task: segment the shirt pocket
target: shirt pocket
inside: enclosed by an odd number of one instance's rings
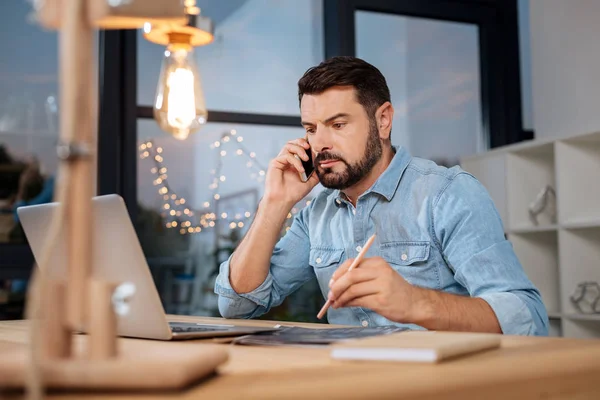
[[[380,244],[381,255],[390,265],[395,270],[405,279],[412,284],[421,287],[433,289],[439,289],[441,286],[437,267],[430,258],[431,246],[430,242],[424,241],[395,241]]]
[[[324,297],[326,297],[329,291],[328,283],[333,274],[344,260],[344,249],[318,248],[311,248],[310,250],[309,263],[313,268],[319,284],[319,286]]]

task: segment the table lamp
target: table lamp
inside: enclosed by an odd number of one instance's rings
[[[99,29],[137,29],[147,24],[165,30],[187,24],[189,20],[187,10],[195,1],[157,0],[39,0],[35,3],[38,20],[44,27],[60,30],[59,50],[60,118],[60,137],[57,152],[60,162],[55,191],[59,212],[55,213],[40,264],[44,266],[58,234],[62,231],[68,236],[68,272],[65,282],[45,278],[42,268],[34,268],[27,307],[31,325],[31,342],[28,348],[17,349],[10,355],[0,355],[5,360],[0,367],[0,384],[15,387],[27,387],[34,398],[41,395],[43,386],[63,389],[150,389],[181,388],[211,373],[227,359],[227,353],[219,348],[207,346],[191,346],[184,343],[117,340],[117,314],[128,313],[127,298],[135,293],[131,284],[126,282],[108,282],[94,278],[92,272],[92,203],[95,161],[97,117],[97,91],[94,86],[95,60],[93,49],[94,30]],[[88,335],[76,335],[83,331]]]

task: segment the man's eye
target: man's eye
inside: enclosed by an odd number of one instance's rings
[[[334,123],[333,126],[336,129],[341,129],[347,124],[343,123]]]
[[[313,128],[310,128],[306,129],[306,131],[308,134],[312,134],[314,133],[314,129]]]

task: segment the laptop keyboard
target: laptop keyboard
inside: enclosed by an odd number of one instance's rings
[[[227,330],[227,327],[211,327],[199,325],[192,323],[170,323],[170,327],[172,332],[176,333],[187,332],[207,332],[222,331]]]

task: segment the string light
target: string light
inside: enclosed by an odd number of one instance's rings
[[[182,207],[186,200],[177,196],[169,187],[167,180],[167,168],[163,165],[164,159],[162,155],[165,151],[161,146],[154,146],[151,140],[139,145],[141,159],[151,158],[155,165],[151,167],[150,171],[155,177],[153,182],[164,201],[163,209],[167,211],[160,214],[165,218],[177,217],[163,225],[169,229],[181,227],[180,232],[182,234],[202,232],[202,228],[212,228],[216,226],[217,216],[214,212],[207,212],[212,203],[208,201],[203,202],[203,208],[207,211],[200,214],[197,225],[192,226],[191,217],[195,215],[189,207]],[[219,149],[220,157],[226,157],[227,151],[222,147],[227,143],[238,147],[233,150],[237,156],[245,156],[249,158],[246,164],[247,168],[256,171],[250,174],[251,178],[261,182],[266,174],[266,169],[257,161],[255,152],[250,152],[242,145],[243,137],[238,135],[237,130],[231,130],[222,134],[220,139],[210,144],[210,149]],[[222,221],[228,224],[230,229],[242,228],[246,225],[242,219],[248,219],[254,214],[248,211],[229,214],[223,211],[220,216]],[[227,177],[220,173],[222,165],[220,161],[217,169],[211,169],[210,174],[215,177],[209,187],[212,192],[211,197],[215,200],[220,200],[221,196],[218,191],[220,183],[225,182]],[[298,210],[294,209],[291,214],[295,214]],[[183,220],[178,221],[181,216]]]

